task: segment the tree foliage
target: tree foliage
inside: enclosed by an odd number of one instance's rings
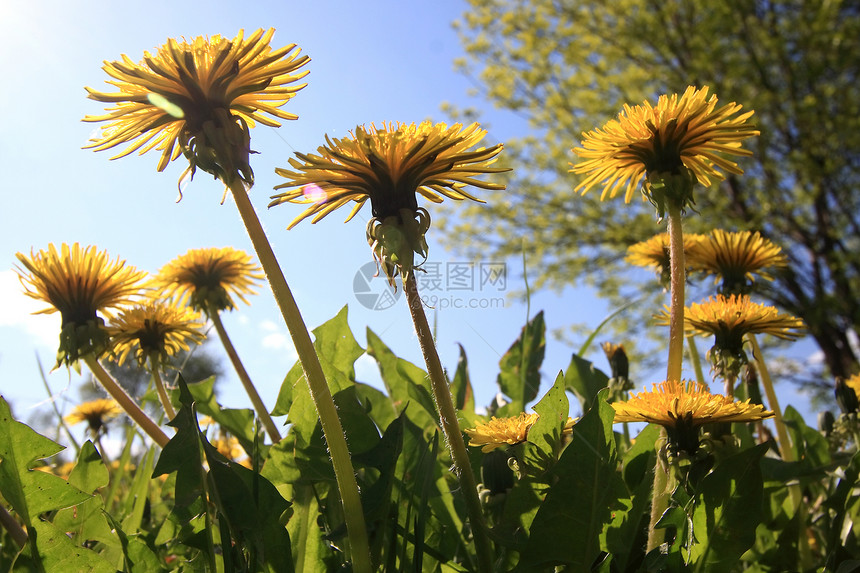
[[[771,283],[759,282],[759,295],[804,320],[824,356],[830,375],[846,376],[858,371],[858,359],[848,342],[860,325],[860,210],[860,73],[860,8],[856,3],[818,0],[751,0],[659,2],[655,0],[469,0],[470,9],[457,23],[467,55],[457,66],[476,79],[484,97],[494,105],[527,117],[531,133],[507,143],[505,163],[515,168],[505,191],[484,193],[487,205],[458,206],[459,218],[446,220],[453,247],[474,255],[508,256],[522,251],[521,236],[529,237],[529,254],[539,267],[539,286],[558,288],[582,282],[595,286],[616,304],[654,286],[632,279],[623,257],[626,247],[660,232],[651,204],[636,199],[628,206],[619,198],[601,203],[597,191],[580,196],[572,191],[579,180],[568,172],[582,134],[616,116],[624,103],[638,104],[664,93],[680,93],[689,85],[708,85],[723,103],[735,101],[752,110],[761,136],[748,144],[755,157],[739,162],[746,174],[729,178],[695,196],[697,216],[687,216],[685,229],[692,231],[756,229],[786,250],[791,265]]]

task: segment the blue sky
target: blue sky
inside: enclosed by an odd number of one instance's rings
[[[0,255],[0,386],[20,417],[25,418],[48,398],[39,380],[35,356],[49,369],[57,346],[58,315],[32,317],[31,312],[44,306],[23,296],[14,271],[15,253],[62,242],[92,244],[150,273],[192,247],[231,246],[253,252],[232,200],[221,205],[222,186],[202,172],[183,191],[183,199],[177,203],[177,179],[185,167],[180,160],[158,174],[156,153],[110,161],[111,153],[82,150],[96,126],[79,120],[102,112],[103,104],[87,99],[84,86],[107,89],[101,61],[119,59],[124,52],[136,61],[170,37],[220,34],[231,38],[241,29],[276,28],[273,46],[295,43],[310,57],[308,84],[285,108],[300,116],[277,130],[259,125],[252,133],[252,164],[257,178],[251,196],[309,327],[318,326],[349,304],[350,325],[362,345],[369,326],[399,355],[424,367],[403,299],[387,310],[367,310],[352,292],[356,275],[372,258],[364,237],[368,212],[343,225],[346,212],[333,214],[314,226],[305,222],[288,232],[285,227],[302,208],[288,205],[265,209],[274,186],[281,182],[273,168],[286,165],[294,151],[311,152],[324,143],[324,134],[341,138],[358,124],[386,121],[446,121],[440,106],[444,102],[481,107],[489,127],[488,145],[525,133],[524,121],[469,98],[470,80],[453,72],[453,60],[463,53],[451,24],[467,8],[461,1],[278,2],[136,3],[87,2],[87,10],[59,0],[6,3],[0,30],[7,46],[0,53],[2,121],[0,125],[0,162],[4,170]],[[460,342],[469,354],[470,371],[479,404],[486,404],[494,394],[498,360],[516,337],[526,318],[525,302],[507,297],[499,306],[498,294],[476,288],[459,291],[449,288],[431,294],[441,297],[429,319],[436,322],[440,356],[447,369],[455,368]],[[296,357],[267,286],[247,306],[225,316],[225,324],[265,402],[272,407],[281,381]],[[569,289],[560,294],[540,293],[531,298],[532,314],[544,308],[549,331],[574,322],[597,325],[609,310],[587,290]],[[574,349],[548,336],[543,375],[546,384],[567,364]],[[48,376],[56,397],[65,408],[77,400],[78,376],[59,369]],[[221,402],[235,408],[249,405],[226,360]],[[440,247],[430,228],[430,259],[445,277],[456,263],[470,263]],[[521,289],[521,261],[482,261],[507,264],[508,285],[500,294]],[[374,383],[379,374],[367,356],[358,362],[358,379]],[[587,357],[609,370],[597,344]],[[486,307],[451,309],[454,304]]]

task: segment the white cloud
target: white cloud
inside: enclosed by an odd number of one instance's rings
[[[31,298],[23,294],[23,288],[18,278],[17,273],[11,270],[0,271],[0,327],[7,327],[22,330],[39,344],[55,349],[58,343],[60,323],[60,313],[34,315],[33,313],[44,309],[49,305]]]
[[[260,323],[259,330],[264,333],[260,343],[262,347],[267,349],[281,351],[280,356],[286,363],[293,363],[298,357],[291,339],[285,327],[267,319]]]
[[[263,336],[261,343],[264,348],[275,349],[284,349],[292,347],[291,342],[288,336],[281,332],[275,332]]]

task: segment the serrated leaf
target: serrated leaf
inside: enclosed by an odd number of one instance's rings
[[[323,558],[326,552],[323,536],[317,521],[319,510],[317,499],[310,485],[298,485],[293,490],[292,500],[294,513],[288,524],[288,530],[292,544],[292,553],[295,558],[295,573],[325,573],[328,569]]]
[[[116,568],[95,552],[77,545],[61,530],[49,523],[37,519],[28,530],[35,541],[39,557],[46,573],[63,572],[110,573],[116,573]]]
[[[246,452],[253,452],[254,446],[255,419],[256,415],[253,409],[237,409],[223,408],[217,401],[214,387],[215,377],[211,377],[200,382],[186,385],[192,396],[195,404],[195,410],[200,413],[211,417],[222,428],[237,438]]]
[[[553,385],[534,407],[535,412],[540,415],[538,420],[529,428],[526,447],[524,449],[524,458],[527,465],[531,463],[540,463],[543,470],[549,469],[560,453],[562,444],[562,431],[569,418],[569,402],[565,391],[564,376],[560,371]]]
[[[378,389],[370,385],[358,382],[354,384],[357,397],[365,407],[368,415],[379,428],[385,428],[399,416],[395,410],[388,396]]]
[[[612,522],[605,532],[605,550],[612,554],[614,567],[624,571],[631,562],[644,557],[652,498],[653,476],[656,460],[655,443],[660,434],[660,426],[650,424],[639,433],[630,449],[622,457],[622,476],[629,492],[629,499],[623,500],[624,508],[616,511]]]
[[[763,515],[763,482],[759,462],[768,449],[768,444],[762,444],[723,459],[699,484],[693,516],[693,531],[697,542],[693,547],[693,556],[696,571],[718,572],[733,570],[742,554],[755,543],[756,529]]]
[[[609,379],[607,375],[597,368],[589,361],[579,356],[574,354],[565,373],[566,388],[579,398],[583,413],[591,408],[595,398],[600,390],[607,387]]]
[[[605,402],[608,391],[602,391],[598,396],[593,407],[574,425],[572,440],[560,457],[553,470],[557,480],[548,491],[532,523],[527,544],[516,570],[525,571],[556,565],[565,565],[577,571],[588,569],[600,553],[600,536],[604,526],[612,520],[612,509],[620,499],[628,497],[626,488],[617,471],[617,455],[613,431],[614,409]]]
[[[389,349],[375,333],[367,328],[367,353],[376,360],[379,367],[381,377],[385,385],[392,403],[398,414],[408,407],[408,417],[428,435],[438,428],[434,402],[428,390],[429,382],[426,372],[407,361],[399,358]]]
[[[314,340],[314,346],[320,356],[324,356],[330,364],[346,375],[349,380],[355,380],[354,365],[355,361],[365,352],[355,339],[348,324],[348,307],[344,306],[335,317],[313,330]]]
[[[182,523],[188,523],[193,516],[186,510],[204,495],[205,488],[203,481],[204,477],[200,443],[201,435],[193,408],[194,400],[182,376],[178,378],[180,391],[179,399],[181,406],[175,417],[168,424],[176,429],[176,433],[164,447],[155,465],[152,478],[171,473],[176,472],[175,503],[173,510]]]
[[[33,470],[36,460],[53,456],[65,448],[39,434],[26,425],[15,420],[6,401],[0,395],[0,478],[0,492],[20,516],[28,528],[36,522],[39,515],[46,512],[73,506],[89,499],[91,495],[81,491],[58,476],[46,472]]]
[[[248,469],[225,458],[203,437],[203,447],[210,470],[209,477],[212,487],[212,495],[220,515],[228,521],[234,542],[238,539],[249,544],[256,561],[253,565],[254,569],[274,573],[289,572],[293,570],[289,536],[285,524],[290,505],[267,479]]]
[[[65,508],[57,512],[52,523],[58,529],[70,535],[77,545],[82,546],[86,543],[95,541],[100,542],[112,550],[104,553],[106,558],[110,553],[119,558],[120,543],[107,521],[102,497],[97,494],[72,508]],[[82,445],[77,462],[69,477],[69,482],[87,493],[94,492],[98,489],[108,485],[110,475],[93,443],[89,440]]]
[[[314,338],[314,347],[319,357],[326,378],[333,394],[344,388],[355,379],[354,363],[364,352],[355,339],[348,325],[347,309],[345,305],[337,315],[312,331]],[[293,402],[301,396],[306,399],[300,407],[306,406],[309,393],[300,362],[296,362],[289,371],[283,382],[272,414],[276,416],[289,414],[293,409]],[[341,374],[339,378],[348,381],[339,383],[336,388],[332,379],[334,370]]]
[[[523,327],[519,337],[502,357],[499,362],[500,372],[497,378],[497,383],[502,393],[510,399],[510,403],[499,409],[498,416],[504,416],[515,415],[524,411],[526,404],[530,402],[536,398],[540,382],[540,369],[545,353],[545,327],[543,310]]]
[[[474,417],[475,404],[473,391],[468,372],[468,360],[464,349],[462,345],[458,344],[459,350],[459,356],[453,379],[451,383],[451,389],[455,406],[467,420],[471,422]]]

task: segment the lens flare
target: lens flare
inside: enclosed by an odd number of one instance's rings
[[[303,196],[307,202],[317,203],[321,202],[325,199],[326,195],[322,188],[314,182],[301,187]]]
[[[181,107],[171,102],[165,97],[156,93],[150,93],[146,96],[149,103],[162,110],[169,115],[175,118],[180,119],[184,117],[184,112]]]

